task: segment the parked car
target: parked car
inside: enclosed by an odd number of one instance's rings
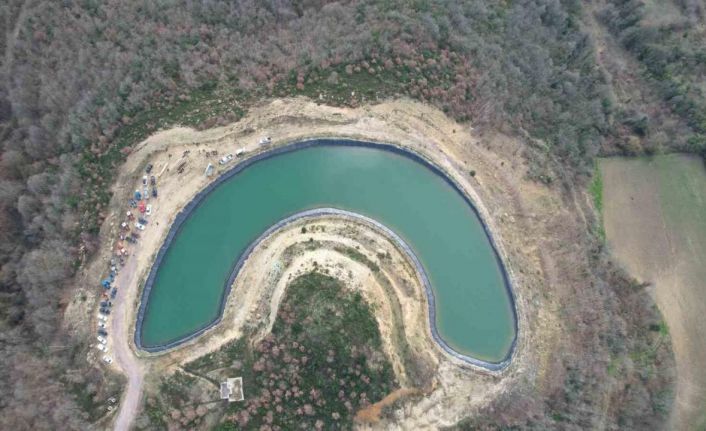
[[[140,217],[139,219],[138,217],[138,221],[140,224],[147,225],[148,223],[148,221],[144,218]]]
[[[101,336],[97,336],[97,338],[98,342],[102,344],[106,344],[107,343],[107,339]]]
[[[152,191],[152,197],[155,198],[158,196],[158,193],[156,188],[153,188]]]
[[[107,355],[106,354],[103,358],[103,361],[108,364],[111,364],[113,361],[111,357]]]
[[[111,314],[110,313],[110,309],[106,308],[100,308],[99,312],[102,314],[107,315]]]
[[[105,329],[99,328],[97,332],[100,336],[106,337],[108,336],[108,332]]]
[[[147,175],[143,176],[142,180],[142,184],[145,185],[147,184],[147,176],[145,176]]]
[[[146,209],[146,213],[144,213],[148,216],[150,216],[152,213],[152,205],[150,204],[151,205],[147,205]]]
[[[150,185],[155,186],[156,184],[156,180],[155,176],[151,176],[150,179]]]
[[[110,307],[112,306],[112,302],[108,301],[101,301],[100,303],[100,307],[103,308]]]
[[[99,322],[106,322],[108,317],[102,314],[99,314],[97,315]]]
[[[144,230],[145,228],[146,227],[142,224],[138,222],[136,224],[135,222],[135,227],[140,230]]]
[[[272,140],[271,137],[267,136],[262,138],[261,138],[259,142],[260,145],[263,145],[271,143]]]
[[[109,350],[108,349],[106,345],[100,343],[96,345],[96,348],[101,351],[105,353]]]
[[[223,165],[228,163],[229,162],[233,159],[233,154],[229,154],[223,157],[219,160],[219,164]]]
[[[117,294],[117,288],[113,288],[110,295],[111,299],[115,299],[115,298]]]
[[[146,169],[146,173],[148,174],[152,171],[153,167],[153,164],[149,163],[148,165],[147,163]]]
[[[101,321],[99,321],[98,325],[99,329],[103,329],[107,328],[107,326],[105,322]]]

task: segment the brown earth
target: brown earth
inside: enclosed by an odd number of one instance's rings
[[[354,420],[358,422],[369,423],[373,424],[379,422],[383,407],[392,406],[397,400],[408,396],[420,394],[422,392],[415,388],[400,388],[389,394],[380,401],[373,404],[364,409],[361,410],[356,413]]]

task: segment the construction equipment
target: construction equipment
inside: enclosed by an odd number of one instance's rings
[[[180,163],[177,167],[177,170],[178,174],[179,174],[183,173],[185,167],[187,163],[187,161],[185,160],[181,162]]]

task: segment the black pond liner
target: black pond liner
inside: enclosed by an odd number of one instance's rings
[[[135,330],[134,341],[138,349],[152,353],[160,352],[174,348],[198,337],[221,321],[228,296],[235,280],[246,260],[257,245],[272,233],[297,220],[325,215],[335,215],[351,217],[373,225],[393,240],[408,256],[414,264],[424,285],[427,298],[431,332],[434,340],[450,355],[464,362],[493,371],[500,371],[508,366],[514,355],[519,331],[515,295],[506,268],[498,252],[494,239],[480,214],[470,198],[456,182],[439,167],[424,157],[408,149],[390,144],[339,138],[302,140],[259,153],[239,163],[221,175],[196,195],[177,215],[164,242],[160,248],[151,269],[142,292]],[[162,344],[151,346],[143,346],[141,337],[143,321],[152,288],[160,265],[173,240],[180,231],[184,223],[201,203],[215,188],[257,162],[279,155],[314,146],[337,146],[364,147],[389,151],[404,156],[421,164],[440,176],[459,193],[472,210],[480,222],[488,239],[497,263],[500,268],[511,305],[514,334],[511,345],[505,357],[500,362],[491,362],[465,355],[455,350],[443,340],[438,331],[435,318],[435,299],[431,284],[422,265],[410,246],[398,235],[382,224],[372,219],[352,212],[331,208],[320,208],[308,210],[291,215],[275,223],[249,245],[234,264],[227,279],[221,296],[218,317],[214,320],[186,336]]]

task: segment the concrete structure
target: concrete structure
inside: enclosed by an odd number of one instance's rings
[[[242,386],[242,377],[235,378],[228,378],[225,382],[221,382],[220,387],[220,395],[221,399],[228,400],[228,402],[240,401],[244,400],[244,396]]]

